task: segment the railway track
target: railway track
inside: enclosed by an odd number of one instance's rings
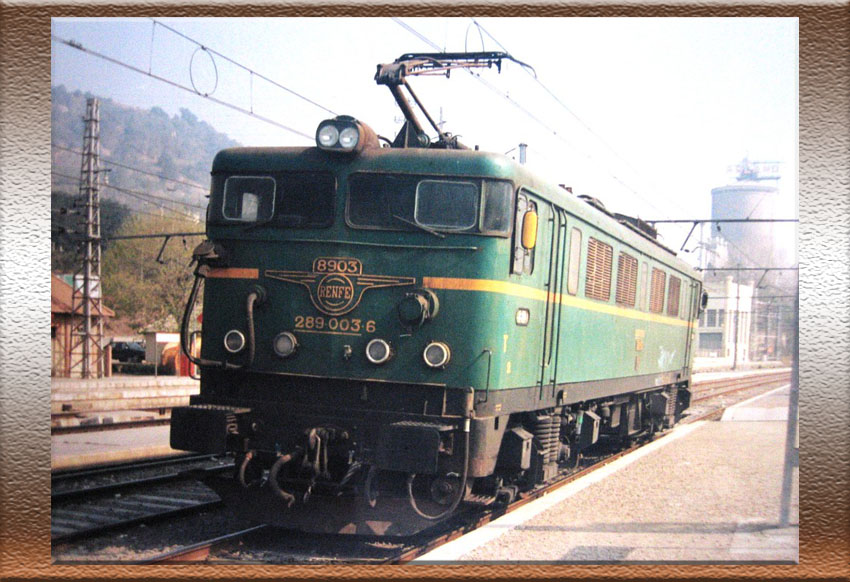
[[[664,431],[617,452],[583,460],[582,465],[575,469],[562,471],[558,481],[520,494],[518,499],[508,505],[492,505],[465,511],[445,522],[414,536],[391,541],[383,541],[366,536],[324,536],[324,540],[306,540],[303,533],[262,526],[243,530],[205,542],[198,543],[157,556],[145,563],[227,562],[238,561],[234,556],[241,556],[249,561],[276,563],[292,561],[292,535],[311,546],[331,538],[334,557],[310,557],[307,561],[311,563],[405,563],[490,522],[599,469],[635,451],[651,440],[663,438],[673,431]],[[790,382],[791,372],[787,369],[767,373],[705,381],[694,385],[695,396],[691,401],[705,403],[720,396],[739,395],[744,392],[781,385]],[[732,402],[724,402],[719,406],[702,410],[686,418],[686,423],[718,418]],[[291,547],[278,553],[274,548],[278,545]],[[748,392],[741,396],[741,400],[750,396]],[[257,555],[266,556],[258,560]]]
[[[706,380],[695,383],[692,389],[693,396],[691,402],[694,403],[725,394],[730,394],[753,388],[790,382],[791,370],[789,368],[763,373],[743,375],[739,377]]]
[[[233,469],[232,462],[205,455],[193,455],[163,461],[131,463],[91,470],[66,471],[53,476],[51,499],[51,540],[54,544],[97,535],[109,531],[204,510],[220,504],[220,500],[216,494],[183,472],[193,469],[212,474]]]

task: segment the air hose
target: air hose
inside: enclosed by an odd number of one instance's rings
[[[285,501],[289,508],[295,501],[295,496],[292,494],[282,489],[278,481],[278,475],[283,466],[290,462],[298,451],[296,450],[295,452],[280,456],[273,465],[270,470],[269,477],[269,483],[275,493]]]
[[[263,301],[265,295],[262,288],[258,286],[254,287],[247,297],[246,302],[246,308],[248,332],[247,345],[247,361],[242,364],[233,364],[229,362],[204,359],[195,357],[190,353],[189,344],[189,322],[196,300],[201,280],[205,278],[210,267],[200,264],[195,273],[195,278],[189,299],[186,305],[181,323],[180,340],[182,351],[193,364],[200,367],[215,367],[230,370],[237,370],[251,366],[255,353],[255,336],[253,311],[255,304]]]

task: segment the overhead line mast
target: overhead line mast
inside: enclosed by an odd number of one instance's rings
[[[82,259],[72,281],[72,315],[73,327],[70,354],[70,372],[73,376],[78,368],[82,378],[102,377],[103,373],[103,311],[101,287],[101,253],[99,187],[99,100],[91,97],[87,101],[83,142],[79,199],[83,205],[84,233],[77,255]]]

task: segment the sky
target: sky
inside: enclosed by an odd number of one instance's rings
[[[518,157],[518,143],[528,143],[527,166],[542,176],[602,200],[610,210],[649,219],[709,218],[712,188],[733,182],[734,166],[744,159],[781,162],[780,199],[783,216],[796,217],[798,125],[798,20],[794,18],[388,18],[177,19],[53,19],[52,82],[145,109],[157,106],[174,115],[183,107],[245,146],[310,145],[318,122],[338,114],[352,115],[391,139],[399,129],[401,115],[387,88],[374,83],[375,66],[409,52],[504,50],[534,68],[534,72],[507,60],[500,70],[455,71],[450,77],[418,77],[408,80],[431,114],[466,145]],[[690,225],[663,229],[665,243],[678,250]],[[68,40],[139,69],[134,71],[62,44],[57,39]],[[213,99],[253,112],[250,116]]]

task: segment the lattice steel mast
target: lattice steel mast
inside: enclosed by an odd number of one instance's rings
[[[71,353],[71,376],[78,370],[83,378],[99,377],[103,376],[103,320],[101,284],[101,249],[99,192],[99,102],[96,98],[87,99],[81,170],[79,205],[83,207],[83,238],[78,249],[78,270],[74,275],[72,299],[72,312],[74,319]]]

